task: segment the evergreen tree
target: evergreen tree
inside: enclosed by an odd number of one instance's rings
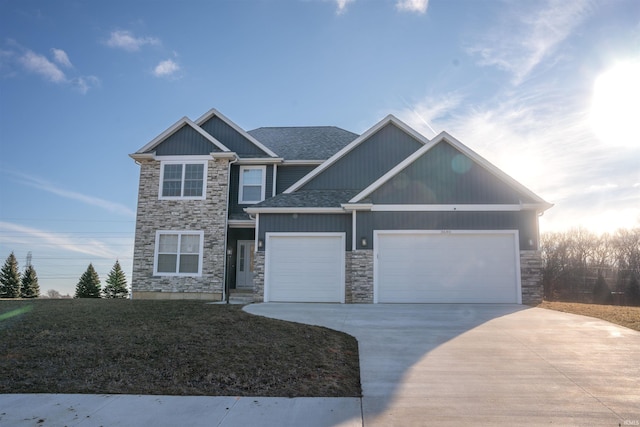
[[[104,287],[103,292],[105,298],[127,298],[128,294],[126,277],[120,266],[119,261],[116,261],[108,276],[106,280],[107,285]]]
[[[12,252],[7,259],[0,272],[0,298],[16,298],[20,297],[20,274],[18,270],[18,264],[14,253]]]
[[[609,287],[600,271],[598,277],[593,290],[593,299],[594,303],[599,304],[612,304],[613,298]]]
[[[626,300],[628,305],[635,306],[640,306],[640,285],[637,278],[635,274],[631,274],[631,276],[625,290],[625,294]]]
[[[37,275],[35,269],[32,265],[28,265],[25,271],[22,276],[21,297],[24,298],[37,298],[40,292]]]
[[[99,277],[92,264],[90,263],[87,269],[83,274],[80,279],[76,287],[75,298],[100,298],[100,282]]]

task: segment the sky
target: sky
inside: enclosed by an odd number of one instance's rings
[[[23,271],[29,251],[43,294],[52,289],[72,296],[79,278],[92,262],[103,283],[117,259],[130,280],[139,169],[129,156],[184,116],[194,119],[214,107],[247,131],[262,126],[334,125],[360,134],[391,112],[430,139],[443,129],[553,205],[540,219],[541,231],[561,231],[580,226],[597,233],[640,225],[640,0],[550,0],[530,1],[396,0],[92,1],[0,0],[0,263],[13,251]]]

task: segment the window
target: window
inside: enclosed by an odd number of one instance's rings
[[[154,266],[154,275],[176,275],[197,276],[201,275],[202,269],[202,264],[203,242],[204,233],[201,231],[177,232],[179,231],[158,231],[156,234],[156,251]]]
[[[240,172],[239,199],[239,204],[255,204],[265,199],[265,187],[266,167],[264,166],[251,167],[247,166],[240,166]]]
[[[161,199],[167,198],[204,199],[205,193],[206,162],[188,163],[163,162],[161,168],[161,174],[162,178],[161,182],[160,195]]]

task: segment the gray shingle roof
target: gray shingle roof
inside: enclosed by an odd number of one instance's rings
[[[263,127],[252,130],[248,133],[285,160],[326,160],[360,135],[332,126],[319,126],[317,127]]]
[[[346,203],[357,194],[361,191],[359,190],[304,190],[289,194],[283,193],[252,206],[257,208],[266,207],[304,207],[308,208],[315,207],[340,207],[342,203]]]

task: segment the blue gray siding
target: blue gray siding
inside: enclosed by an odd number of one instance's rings
[[[538,249],[538,239],[537,216],[536,211],[501,212],[472,212],[448,211],[445,212],[357,212],[357,229],[356,233],[358,249],[362,249],[359,244],[362,237],[366,237],[368,241],[368,249],[373,248],[373,230],[519,230],[520,249]]]
[[[390,123],[371,136],[302,187],[302,189],[363,189],[384,174],[422,146],[424,145],[394,125]]]
[[[254,205],[243,204],[241,205],[238,204],[239,188],[239,173],[240,167],[237,165],[232,165],[230,174],[229,201],[229,215],[236,214],[240,214],[244,213],[243,208]],[[273,165],[266,165],[266,183],[265,198],[269,198],[272,197],[273,185]]]
[[[263,240],[266,247],[265,232],[346,232],[346,246],[345,250],[351,250],[352,220],[351,214],[261,214],[259,218],[258,231],[258,238]]]
[[[460,152],[456,148],[445,142],[441,142],[427,152],[374,192],[369,197],[374,204],[519,204],[521,199],[525,202],[532,202],[528,196],[521,194]]]
[[[221,150],[190,126],[185,124],[177,131],[167,138],[155,148],[156,155],[161,156],[194,155],[207,155],[213,152],[220,152]]]
[[[240,158],[263,157],[269,157],[266,153],[259,148],[245,137],[219,118],[217,116],[213,116],[199,127],[203,129],[232,151],[238,154]]]
[[[281,193],[292,185],[310,172],[318,166],[314,165],[309,165],[281,166],[279,165],[277,169],[277,181],[276,190],[277,194]]]

